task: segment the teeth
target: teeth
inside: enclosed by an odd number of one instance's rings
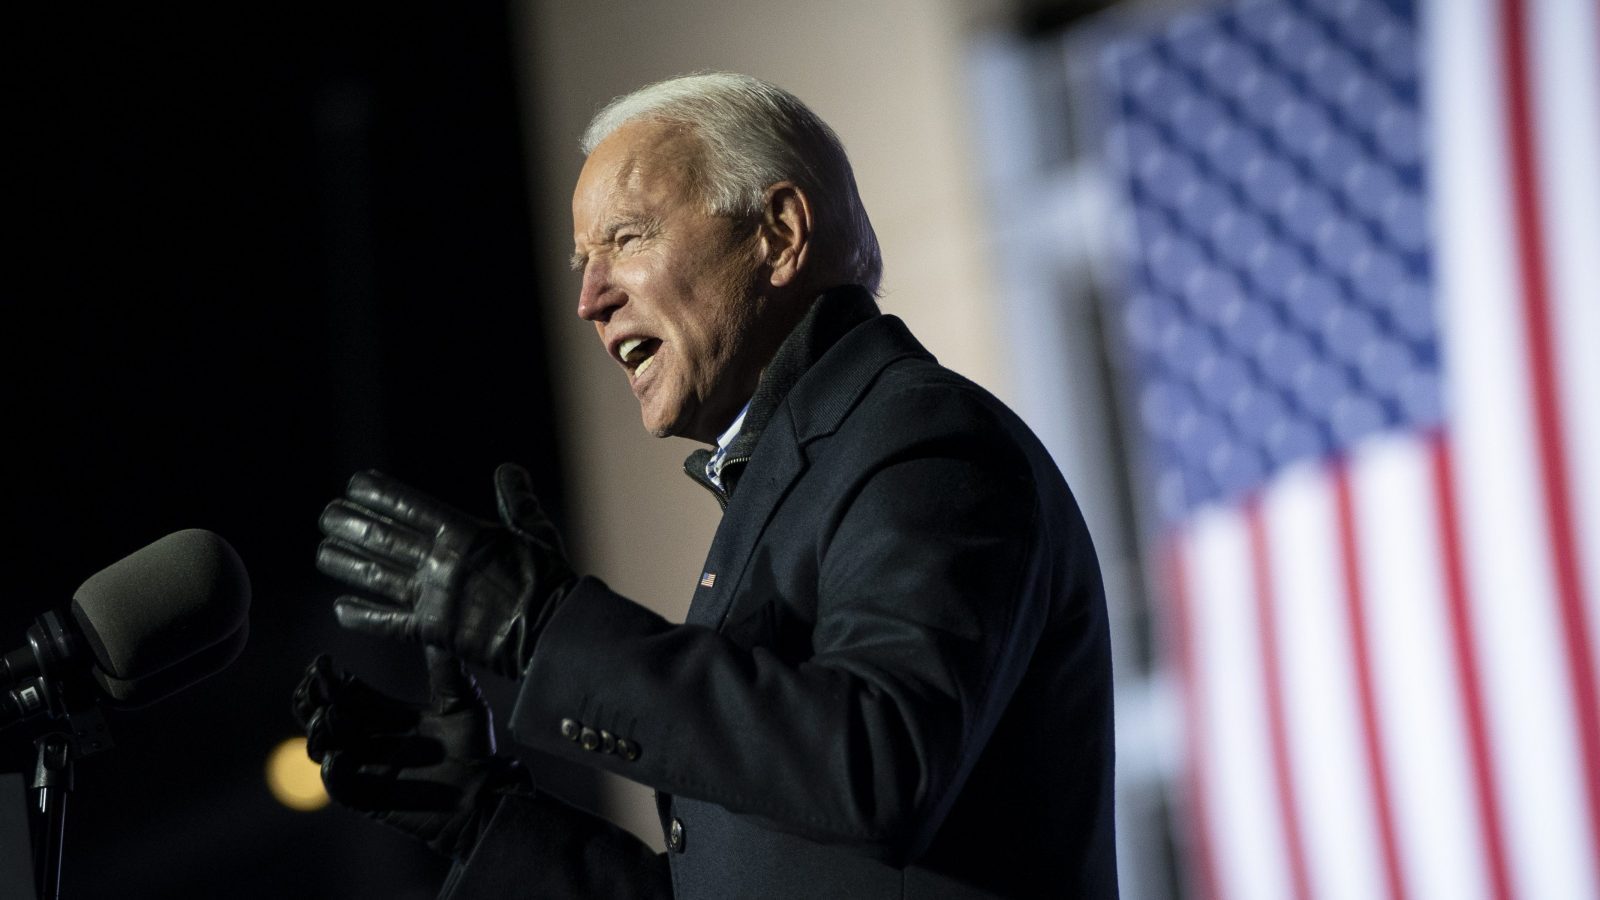
[[[646,369],[650,366],[654,359],[653,355],[645,358],[635,369],[632,376],[636,379],[642,375]]]
[[[627,362],[631,362],[630,356],[645,342],[646,338],[632,338],[625,341],[620,345],[618,353],[622,361]]]

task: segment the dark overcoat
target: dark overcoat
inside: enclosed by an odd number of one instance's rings
[[[1103,587],[1089,534],[1058,468],[1028,428],[988,392],[937,364],[896,317],[881,315],[860,288],[826,293],[778,354],[794,372],[761,419],[709,553],[686,623],[678,626],[587,577],[563,604],[539,641],[510,720],[516,740],[534,749],[611,771],[657,789],[668,851],[658,855],[620,828],[545,796],[505,798],[470,860],[452,871],[444,896],[779,898],[1115,897],[1111,673]]]

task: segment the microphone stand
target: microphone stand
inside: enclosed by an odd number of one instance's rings
[[[78,759],[112,747],[103,712],[95,705],[65,714],[68,731],[52,730],[35,737],[36,759],[30,787],[34,792],[30,813],[33,827],[36,889],[39,900],[59,900],[67,799],[74,786],[75,764]]]
[[[77,682],[84,676],[53,677],[44,673],[25,679],[14,693],[18,715],[36,712],[47,716],[54,724],[34,739],[36,751],[33,775],[29,785],[34,794],[30,811],[34,848],[36,892],[39,900],[59,900],[67,797],[74,785],[75,763],[78,759],[113,747],[103,710],[90,699],[95,693]],[[66,631],[58,615],[48,612],[40,618],[38,629],[52,647],[65,646]]]
[[[33,778],[29,786],[36,791],[32,814],[36,817],[35,864],[36,892],[39,900],[57,900],[60,895],[60,879],[67,795],[73,789],[74,767],[68,736],[60,732],[52,732],[35,738],[37,753]]]

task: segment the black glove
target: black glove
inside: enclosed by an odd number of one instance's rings
[[[326,536],[317,554],[318,569],[350,586],[377,594],[383,601],[343,595],[335,603],[335,614],[343,626],[384,636],[405,638],[440,647],[502,675],[518,677],[528,663],[540,631],[577,579],[566,560],[559,536],[538,505],[527,472],[514,464],[500,465],[495,474],[500,524],[477,519],[373,471],[352,478],[345,498],[327,505],[319,523]]]
[[[515,792],[532,793],[531,781],[514,760],[496,756],[491,713],[472,678],[459,662],[441,650],[426,648],[431,697],[428,704],[412,704],[381,693],[354,676],[337,669],[326,654],[315,658],[294,692],[293,712],[306,731],[308,756],[321,764],[322,781],[332,799],[424,841],[433,851],[465,860],[494,811],[496,795]]]

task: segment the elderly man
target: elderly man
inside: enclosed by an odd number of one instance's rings
[[[895,317],[880,314],[873,299],[882,270],[876,241],[837,136],[790,93],[749,77],[712,73],[662,82],[612,102],[592,123],[573,200],[575,267],[583,275],[578,309],[629,381],[648,431],[703,442],[685,468],[725,509],[685,624],[673,624],[568,566],[558,537],[514,465],[496,471],[499,521],[479,520],[375,473],[360,474],[323,515],[319,568],[360,592],[335,602],[343,626],[426,644],[434,696],[420,707],[386,698],[319,658],[297,691],[296,705],[332,796],[412,834],[459,861],[444,889],[448,897],[1114,897],[1110,663],[1102,586],[1090,538],[1059,471],[1027,428],[987,392],[938,365]],[[488,712],[459,659],[521,680],[509,730],[520,745],[629,777],[656,789],[667,852],[657,855],[627,832],[549,797],[515,764],[494,755]]]

